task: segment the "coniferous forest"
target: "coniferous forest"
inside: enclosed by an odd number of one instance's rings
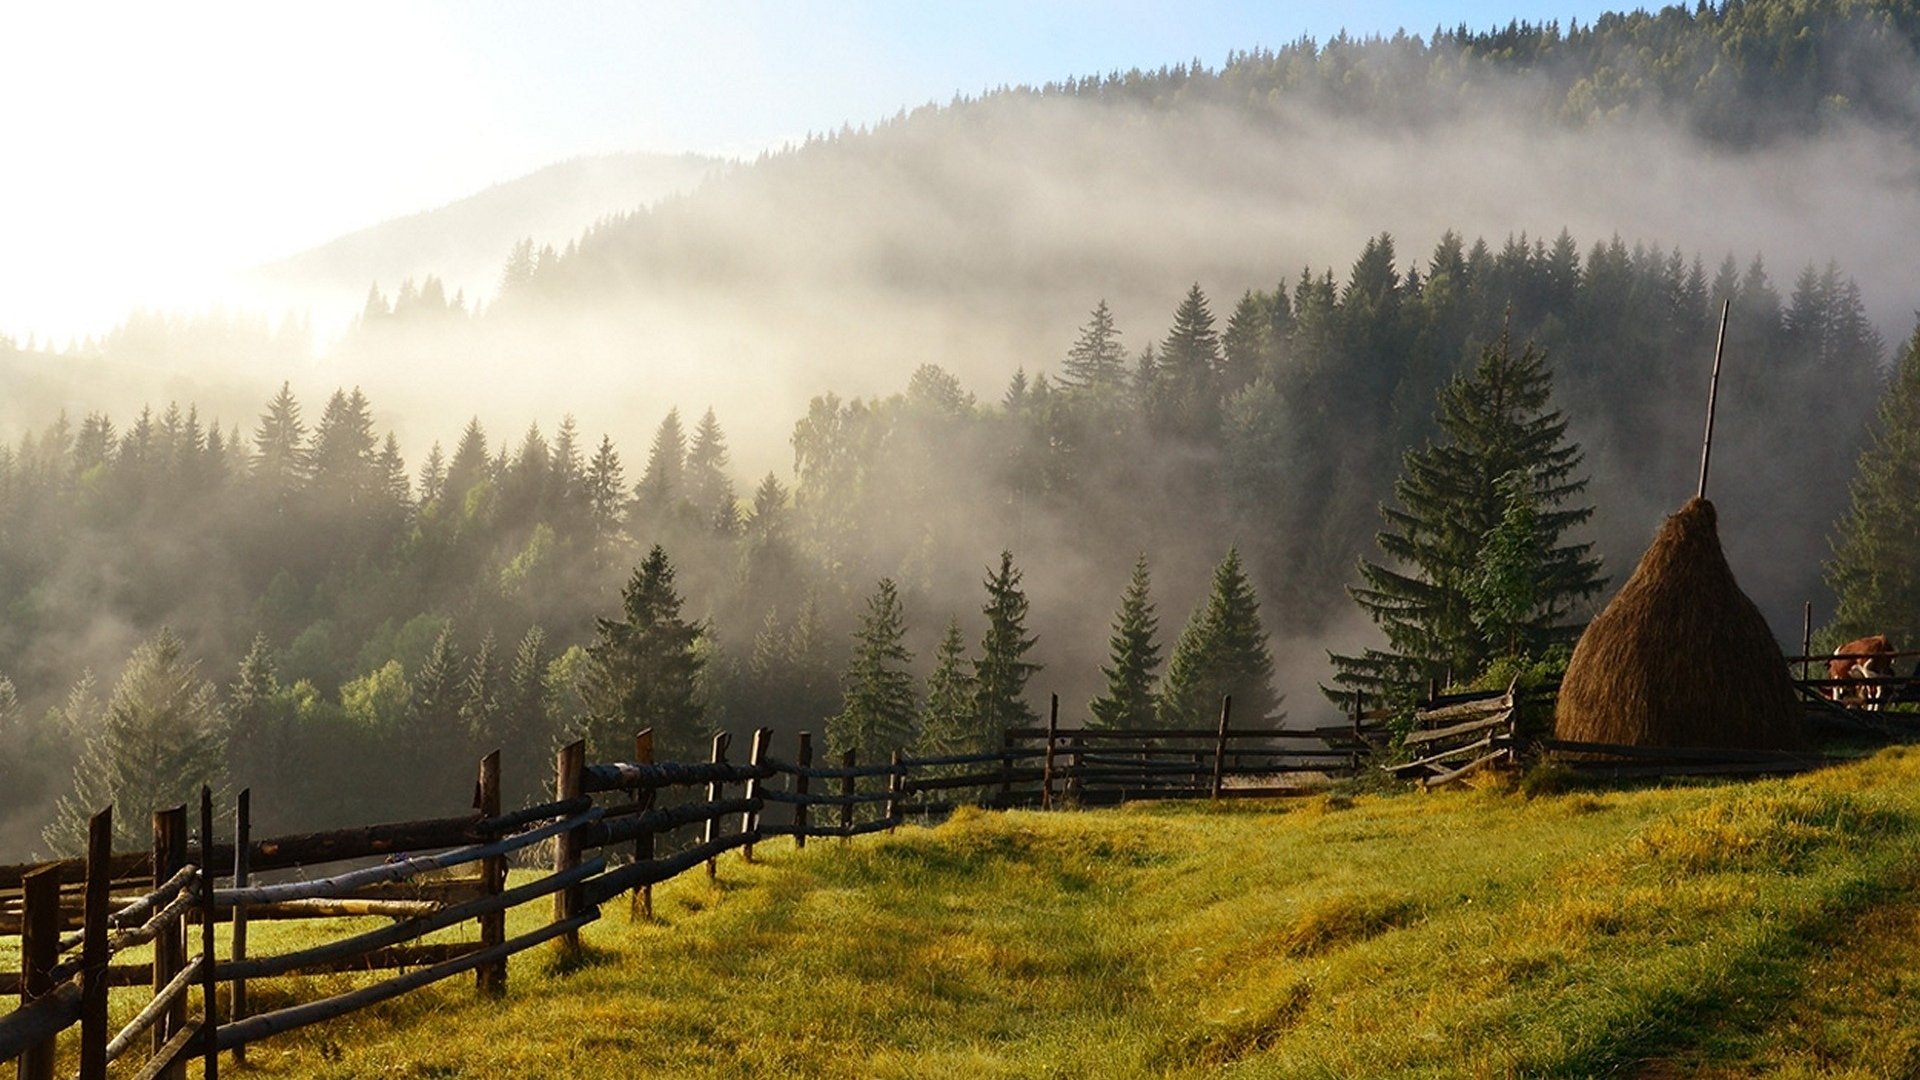
[[[1907,534],[1888,524],[1910,485],[1912,348],[1887,389],[1888,347],[1849,268],[1604,234],[1401,235],[1378,231],[1337,264],[1160,252],[1153,284],[1113,280],[1049,249],[1004,267],[982,237],[899,234],[874,250],[809,249],[808,262],[755,261],[752,219],[716,226],[757,187],[827,188],[852,159],[927,167],[946,138],[978,139],[1007,113],[1065,101],[1179,118],[1202,104],[1285,126],[1277,101],[1384,128],[1476,111],[1491,72],[1534,121],[1577,133],[1646,113],[1674,113],[1692,135],[1735,154],[1846,122],[1899,126],[1914,119],[1909,67],[1830,63],[1836,55],[1912,57],[1920,16],[1910,5],[1735,3],[1550,26],[1294,45],[1188,66],[998,91],[771,155],[716,191],[605,221],[565,248],[518,244],[485,304],[433,280],[372,293],[338,346],[348,373],[421,360],[444,413],[483,383],[447,365],[490,340],[647,295],[665,305],[695,284],[747,299],[796,273],[829,276],[848,266],[964,308],[1002,268],[1035,323],[1076,329],[957,367],[933,342],[898,343],[882,391],[852,393],[822,380],[768,430],[765,402],[663,397],[626,444],[560,410],[400,435],[371,381],[305,397],[277,371],[305,356],[307,327],[138,316],[106,340],[57,352],[0,339],[0,364],[53,364],[230,353],[256,366],[256,404],[163,397],[117,412],[47,393],[0,453],[0,858],[70,846],[75,818],[107,794],[164,801],[203,782],[252,789],[266,832],[447,810],[466,799],[464,773],[435,765],[503,746],[511,761],[536,761],[565,736],[616,754],[637,727],[654,726],[668,755],[694,753],[717,726],[817,731],[834,750],[951,752],[992,745],[1060,693],[1065,714],[1115,726],[1207,723],[1230,693],[1238,720],[1312,723],[1353,689],[1388,698],[1518,658],[1551,663],[1630,566],[1658,518],[1692,493],[1706,376],[1723,304],[1730,306],[1715,489],[1741,579],[1786,639],[1806,599],[1865,631],[1898,619],[1868,599]],[[738,469],[734,445],[778,442],[790,468]],[[928,169],[928,200],[1000,202]],[[540,359],[564,399],[570,339],[556,331]],[[542,778],[509,773],[510,799],[533,798]]]

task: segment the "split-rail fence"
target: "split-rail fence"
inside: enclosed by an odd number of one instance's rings
[[[251,836],[251,792],[234,798],[230,830],[216,822],[213,793],[202,790],[196,830],[184,806],[153,813],[150,850],[113,852],[113,807],[91,818],[85,857],[0,869],[0,933],[20,935],[20,973],[0,974],[0,994],[19,996],[20,1008],[0,1016],[0,1061],[16,1059],[22,1080],[51,1080],[59,1049],[74,1057],[81,1080],[106,1077],[111,1064],[140,1079],[182,1076],[192,1058],[213,1078],[224,1052],[242,1061],[248,1043],[347,1014],[450,977],[472,973],[483,995],[505,991],[509,956],[548,942],[577,952],[580,930],[623,896],[635,916],[651,916],[652,886],[703,866],[711,876],[721,855],[775,837],[844,839],[939,815],[964,802],[994,807],[1096,805],[1136,799],[1269,797],[1319,785],[1362,767],[1361,757],[1302,733],[1232,727],[1230,700],[1213,728],[1084,729],[1060,727],[1057,699],[1044,726],[1009,730],[998,752],[862,762],[851,752],[817,763],[810,734],[799,734],[790,760],[775,756],[768,728],[757,730],[741,762],[727,733],[717,734],[705,762],[656,761],[651,732],[637,735],[631,760],[589,764],[578,741],[557,751],[551,800],[511,812],[501,806],[501,759],[496,750],[478,765],[473,810],[458,816],[261,839]],[[262,1011],[249,1008],[248,986],[281,977],[345,971],[398,972],[345,992]],[[249,948],[249,922],[322,918],[338,937],[262,956]],[[534,902],[551,903],[552,915],[536,928],[508,938],[506,912]],[[133,1018],[109,1025],[108,991],[144,987]],[[509,884],[507,866],[537,861],[544,873]],[[419,939],[457,926],[473,941],[422,944]],[[338,919],[386,918],[372,929]]]

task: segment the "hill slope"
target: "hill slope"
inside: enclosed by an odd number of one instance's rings
[[[442,206],[376,224],[259,268],[258,275],[268,286],[289,291],[326,310],[358,303],[375,282],[390,293],[407,278],[441,277],[449,296],[462,289],[471,301],[490,295],[496,286],[509,248],[524,238],[561,247],[602,218],[628,213],[669,195],[690,191],[725,164],[716,159],[692,155],[628,153],[569,159]]]
[[[480,1003],[464,985],[413,996],[387,1013],[266,1044],[254,1054],[266,1075],[1040,1076],[1565,1075],[1842,1071],[1852,1075],[1909,1075],[1920,1062],[1920,1025],[1902,1005],[1920,949],[1915,943],[1920,753],[1894,749],[1866,762],[1791,781],[1527,798],[1508,792],[1316,799],[1256,806],[1165,805],[1099,813],[972,815],[865,844],[766,849],[763,866],[726,862],[716,886],[690,874],[665,891],[655,926],[605,919],[590,936],[599,961],[565,976],[518,966],[506,1004]]]

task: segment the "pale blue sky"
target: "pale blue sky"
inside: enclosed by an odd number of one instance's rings
[[[566,157],[631,149],[747,156],[792,139],[994,86],[1199,59],[1215,66],[1231,51],[1338,33],[1430,32],[1436,25],[1503,26],[1509,19],[1590,21],[1607,6],[1587,0],[1387,0],[1347,4],[1013,0],[941,5],[896,0],[512,3],[495,0],[281,4],[223,2],[10,4],[0,9],[0,38],[9,44],[0,84],[0,329],[65,334],[116,318],[132,301],[185,305],[217,278],[386,218],[438,205]]]

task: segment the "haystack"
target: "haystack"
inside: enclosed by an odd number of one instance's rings
[[[1559,693],[1554,734],[1561,740],[1641,746],[1788,749],[1802,746],[1801,711],[1783,654],[1758,607],[1738,587],[1718,540],[1714,506],[1698,497],[1667,518],[1627,583],[1591,624],[1578,642]]]

